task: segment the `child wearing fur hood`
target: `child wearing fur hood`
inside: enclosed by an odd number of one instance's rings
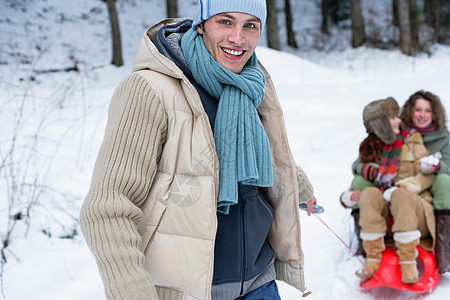
[[[400,129],[401,121],[398,116],[399,107],[394,98],[390,98],[373,101],[365,107],[363,113],[364,124],[369,136],[361,143],[359,159],[354,165],[355,178],[352,182],[352,187],[341,195],[341,202],[344,206],[354,208],[359,206],[359,220],[357,225],[361,228],[359,235],[362,241],[362,247],[366,254],[367,264],[366,268],[355,272],[358,276],[364,279],[369,279],[375,274],[379,267],[382,253],[385,248],[385,236],[393,236],[400,262],[403,283],[412,283],[418,281],[418,273],[415,260],[417,256],[416,246],[421,242],[422,246],[428,249],[433,248],[435,236],[435,222],[431,195],[428,190],[433,181],[433,174],[423,175],[420,166],[420,158],[429,155],[418,132],[413,133]],[[394,221],[391,228],[389,220],[391,214]],[[431,243],[425,238],[431,236]]]

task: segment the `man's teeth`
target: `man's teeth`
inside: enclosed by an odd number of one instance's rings
[[[242,54],[243,52],[244,51],[240,51],[228,49],[223,48],[223,51],[228,54],[235,56],[238,56]]]

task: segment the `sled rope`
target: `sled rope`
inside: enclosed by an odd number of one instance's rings
[[[368,268],[365,262],[362,261],[356,254],[335,231],[327,224],[322,219],[318,214],[313,212],[313,215],[327,228],[336,236],[339,240],[352,254],[364,267],[370,274],[380,282],[383,283],[383,281]]]

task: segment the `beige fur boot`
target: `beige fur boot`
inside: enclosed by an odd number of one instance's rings
[[[394,237],[395,245],[397,248],[397,253],[399,260],[403,283],[413,283],[419,280],[418,276],[418,272],[416,264],[416,260],[418,253],[416,247],[419,243],[420,231],[409,231],[407,232],[398,232],[394,233]]]
[[[409,243],[403,244],[404,243],[395,242],[397,249],[397,254],[399,258],[402,277],[402,283],[413,283],[419,280],[418,276],[418,272],[416,264],[416,259],[418,254],[416,247],[420,241],[418,239]]]
[[[384,236],[383,236],[373,240],[363,240],[362,242],[363,248],[366,254],[366,268],[357,271],[356,274],[359,277],[363,279],[368,279],[372,278],[377,271],[380,265],[382,253],[385,249]]]

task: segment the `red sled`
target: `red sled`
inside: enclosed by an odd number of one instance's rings
[[[374,277],[360,283],[360,287],[364,289],[370,289],[383,286],[405,291],[424,293],[431,292],[439,283],[441,276],[437,267],[435,257],[432,251],[428,251],[417,245],[418,257],[416,261],[419,272],[419,281],[410,284],[406,284],[401,281],[401,274],[398,257],[395,250],[388,246],[383,253],[380,266]]]

